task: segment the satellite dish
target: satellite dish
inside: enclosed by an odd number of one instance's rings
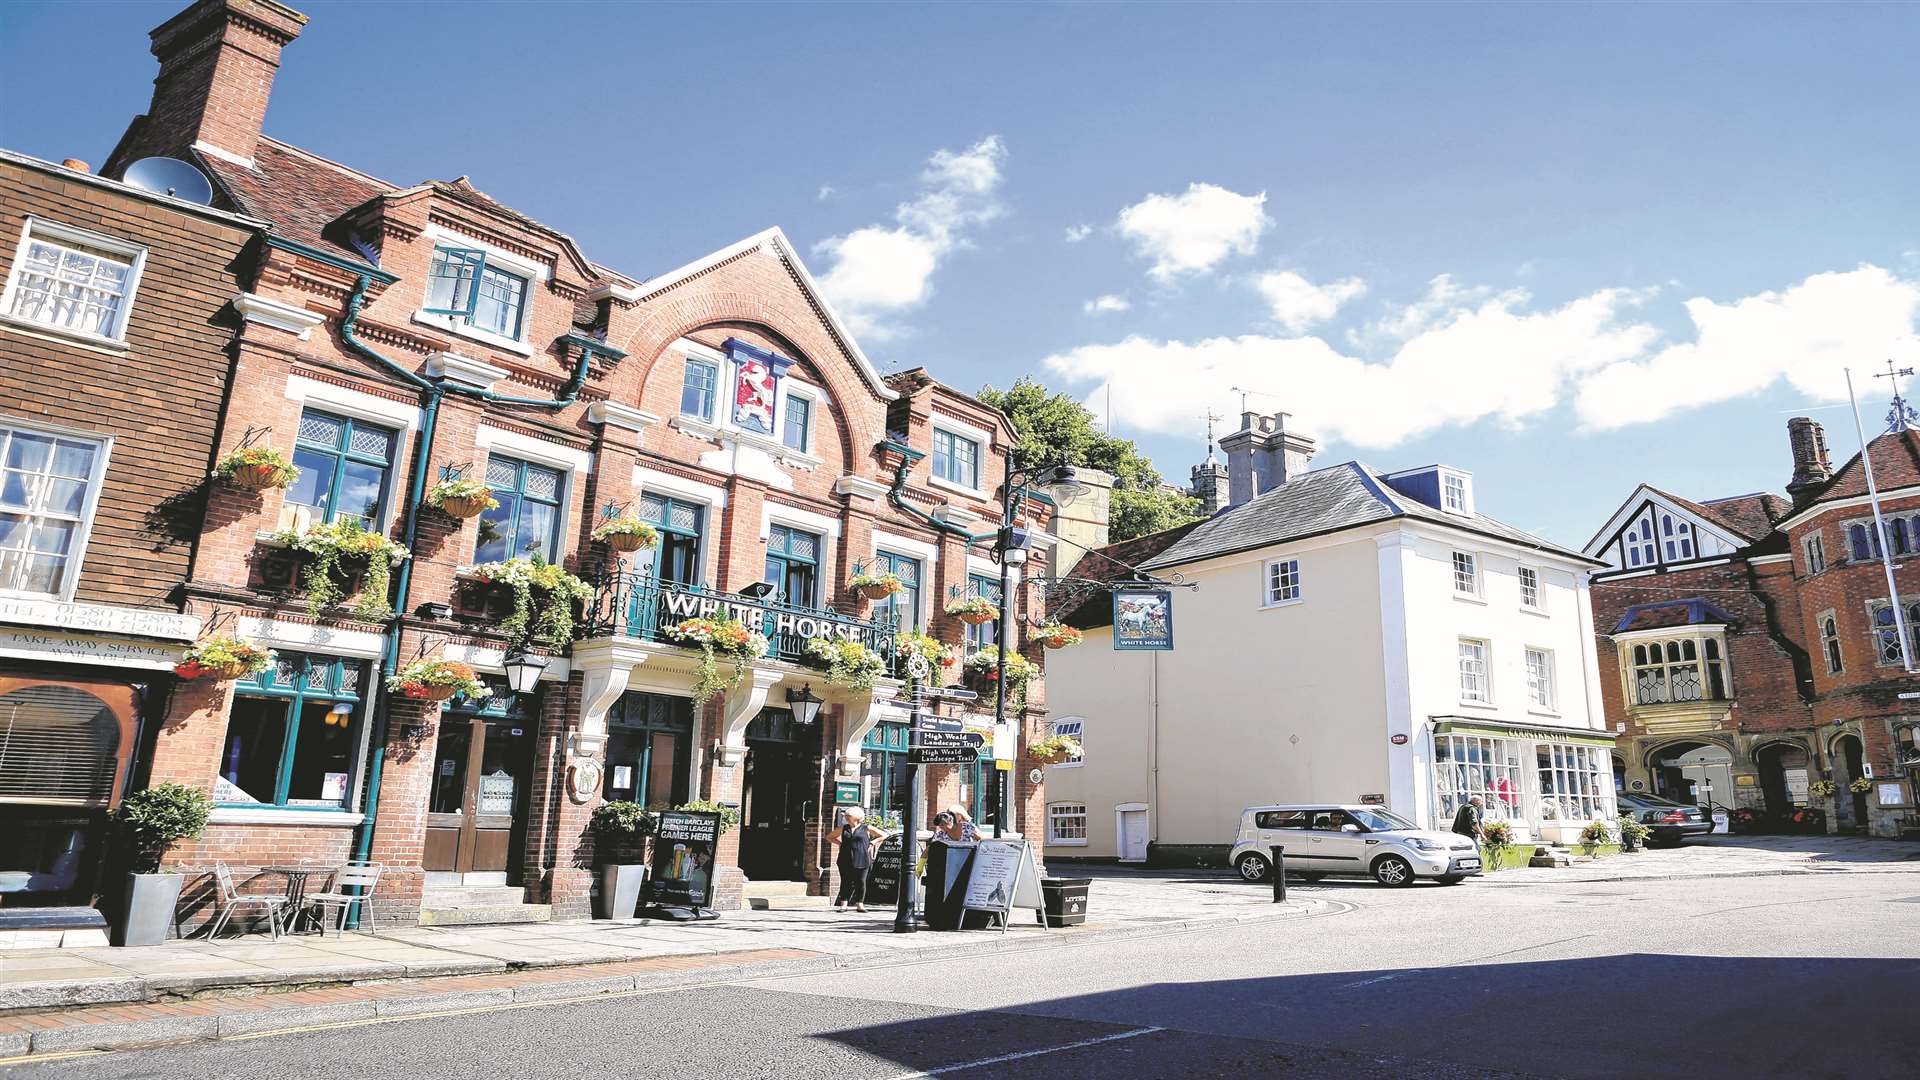
[[[213,194],[210,182],[200,170],[186,161],[168,157],[154,156],[136,161],[125,170],[124,181],[137,188],[203,205],[210,204]]]

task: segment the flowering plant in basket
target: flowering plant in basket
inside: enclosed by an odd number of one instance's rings
[[[768,639],[739,620],[727,618],[695,617],[664,628],[663,633],[670,641],[699,648],[702,652],[701,667],[693,689],[692,697],[696,708],[702,707],[714,694],[737,687],[745,678],[745,662],[765,655],[769,647]],[[726,655],[734,660],[731,677],[722,677],[718,671],[716,655]]]
[[[1511,822],[1504,819],[1497,820],[1482,820],[1480,840],[1485,849],[1486,857],[1483,866],[1490,872],[1499,868],[1503,854],[1514,844],[1514,832]]]
[[[1078,741],[1067,735],[1054,735],[1027,745],[1026,752],[1029,757],[1043,764],[1053,764],[1078,759],[1082,754],[1082,748]]]
[[[181,662],[174,666],[175,673],[184,679],[193,679],[212,673],[223,680],[262,672],[274,663],[275,653],[270,649],[226,635],[215,635],[196,643],[188,649]]]
[[[997,618],[999,613],[998,605],[984,597],[978,596],[972,596],[948,602],[944,609],[946,614],[956,617],[971,625],[982,625]]]
[[[345,561],[365,560],[366,574],[351,610],[354,616],[369,621],[381,621],[393,614],[388,602],[390,571],[410,555],[407,549],[384,535],[364,528],[355,518],[314,525],[302,532],[283,530],[272,535],[273,542],[311,557],[303,572],[301,583],[306,593],[308,615],[318,617],[323,609],[341,600],[344,594],[339,582]]]
[[[1849,782],[1848,787],[1849,791],[1858,794],[1863,794],[1872,790],[1873,782],[1867,778],[1861,777]]]
[[[1596,820],[1587,824],[1580,834],[1580,841],[1590,855],[1597,855],[1599,848],[1613,841],[1613,829],[1610,823],[1600,820]]]
[[[461,695],[475,702],[490,697],[490,691],[468,664],[433,658],[422,658],[409,663],[386,682],[390,691],[415,699],[442,701]]]
[[[1808,786],[1809,795],[1814,797],[1823,798],[1832,796],[1838,790],[1835,781],[1822,779],[1810,782]]]
[[[492,488],[482,481],[466,479],[456,475],[440,480],[425,494],[425,501],[456,519],[472,518],[488,510],[497,509],[500,504],[492,495]]]
[[[1046,622],[1035,627],[1032,632],[1034,638],[1050,649],[1058,649],[1078,644],[1083,640],[1084,635],[1079,629],[1056,622]]]
[[[870,600],[880,600],[905,591],[906,585],[897,574],[889,571],[883,571],[877,574],[871,574],[864,572],[857,573],[849,580],[849,587],[864,598]]]
[[[827,682],[859,691],[871,690],[877,679],[887,673],[884,657],[857,641],[844,638],[813,638],[808,641],[805,648],[806,654],[827,664]]]
[[[299,471],[280,450],[269,446],[256,446],[237,449],[221,457],[213,471],[214,477],[249,491],[258,491],[273,488],[283,489],[291,486],[298,478]]]
[[[481,581],[505,586],[513,592],[514,609],[497,627],[512,643],[538,636],[557,648],[571,643],[574,638],[573,602],[590,599],[593,589],[584,581],[557,565],[540,558],[515,557],[504,561],[481,564],[473,568],[472,576]]]
[[[625,517],[613,517],[605,520],[592,531],[592,539],[606,543],[610,548],[618,552],[626,553],[655,547],[658,542],[658,531],[650,524],[637,518]]]
[[[932,682],[939,684],[944,683],[943,675],[945,671],[954,667],[958,662],[953,650],[934,636],[913,632],[906,632],[895,635],[895,652],[901,658],[917,655],[925,659],[933,670]]]

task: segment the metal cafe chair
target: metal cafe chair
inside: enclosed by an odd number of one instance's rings
[[[305,907],[322,909],[318,919],[323,937],[325,932],[326,910],[337,909],[336,934],[343,934],[348,912],[358,904],[364,925],[370,934],[375,932],[368,906],[383,870],[383,864],[356,862],[345,865],[336,875],[328,890],[308,895],[304,898]],[[346,890],[360,888],[359,893],[350,893]]]
[[[207,939],[211,942],[217,942],[219,935],[238,909],[248,907],[265,909],[273,939],[281,938],[283,911],[288,899],[283,895],[240,894],[236,888],[230,867],[225,862],[215,862],[214,875],[220,912],[208,928]]]

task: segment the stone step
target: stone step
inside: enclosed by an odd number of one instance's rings
[[[422,907],[420,914],[420,926],[468,926],[546,923],[552,920],[551,906],[544,904],[505,904],[442,908]]]
[[[472,906],[494,906],[520,904],[524,901],[524,890],[518,887],[504,886],[493,887],[485,886],[429,886],[423,890],[422,907],[445,908]]]
[[[769,881],[749,881],[743,885],[742,894],[744,898],[760,898],[802,896],[807,896],[809,885],[806,881],[787,881],[771,880]]]

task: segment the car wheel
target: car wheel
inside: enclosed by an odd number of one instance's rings
[[[1388,855],[1381,858],[1373,864],[1372,871],[1374,878],[1381,884],[1393,887],[1404,887],[1412,885],[1415,879],[1413,868],[1407,860],[1396,855]]]
[[[1445,875],[1435,879],[1440,883],[1444,885],[1457,885],[1464,880],[1464,875]]]
[[[1236,861],[1235,866],[1243,880],[1251,882],[1257,882],[1266,880],[1270,872],[1270,866],[1267,860],[1256,854],[1250,853],[1242,856]]]

